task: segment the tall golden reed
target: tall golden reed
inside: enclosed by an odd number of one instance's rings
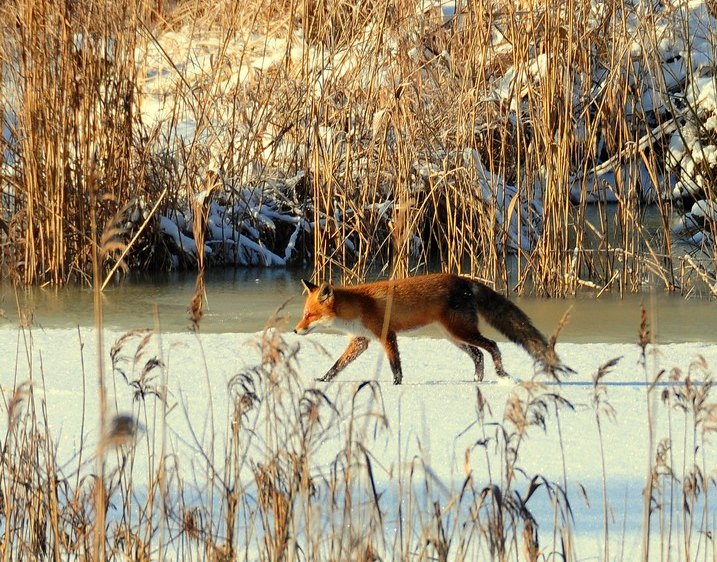
[[[639,61],[631,51],[627,7],[607,5],[600,13],[586,0],[535,2],[467,2],[449,19],[435,6],[412,1],[285,0],[268,6],[264,1],[218,2],[210,10],[201,2],[77,2],[43,3],[38,0],[13,0],[1,8],[6,27],[0,41],[5,100],[15,109],[9,145],[11,174],[3,176],[2,268],[23,283],[58,283],[90,277],[90,248],[88,171],[96,165],[99,225],[115,217],[124,228],[122,256],[134,267],[169,267],[157,221],[148,216],[192,209],[192,200],[206,185],[209,172],[219,174],[228,208],[241,201],[243,189],[269,195],[277,188],[289,214],[311,226],[298,239],[293,259],[312,261],[317,275],[356,280],[389,268],[398,276],[433,267],[471,274],[521,292],[563,296],[583,287],[635,291],[646,282],[688,291],[695,265],[674,254],[670,226],[673,205],[663,198],[655,208],[656,224],[646,223],[642,184],[648,177],[661,196],[667,191],[664,150],[669,139],[657,116],[642,108],[635,96],[647,79],[634,68],[658,69],[661,61],[656,39],[646,32]],[[174,86],[163,94],[176,104],[158,124],[143,123],[141,95],[146,85],[145,55],[150,48],[159,53]],[[264,232],[264,243],[281,255],[294,230],[279,227]],[[211,50],[211,63],[196,72],[187,61],[191,48]],[[168,48],[176,31],[189,42],[182,56]],[[140,229],[126,217],[137,208],[151,209]],[[617,202],[605,203],[604,186],[609,178]],[[611,87],[596,90],[593,79],[598,70]],[[290,187],[281,181],[302,172],[305,180]],[[103,259],[103,272],[114,266],[117,251]],[[188,121],[195,124],[191,138],[181,132]],[[255,216],[242,219],[261,230]],[[262,52],[275,62],[263,67]]]

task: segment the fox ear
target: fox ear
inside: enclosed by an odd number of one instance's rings
[[[317,298],[320,303],[325,301],[333,296],[333,285],[328,282],[323,282],[319,289],[319,293]]]
[[[310,293],[317,289],[319,287],[309,281],[302,279],[301,282],[306,292]]]

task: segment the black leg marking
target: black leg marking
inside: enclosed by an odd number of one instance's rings
[[[475,368],[474,379],[477,382],[482,382],[484,375],[484,357],[482,351],[476,347],[466,344],[458,344],[458,347],[470,356],[474,363]]]
[[[470,341],[466,341],[471,345],[476,346],[484,349],[489,352],[493,360],[496,370],[496,374],[501,377],[507,377],[508,373],[504,369],[502,363],[502,357],[497,345],[494,341],[484,337],[478,334],[473,336]]]
[[[509,376],[503,368],[501,355],[497,345],[495,342],[481,335],[476,326],[472,326],[464,322],[465,323],[457,323],[453,325],[444,325],[451,337],[457,341],[458,345],[466,345],[470,347],[480,348],[487,351],[491,356],[495,365],[497,375],[503,377]]]
[[[340,357],[324,376],[316,380],[323,382],[328,382],[330,381],[349,364],[362,354],[367,348],[369,343],[369,339],[365,337],[353,337],[350,341],[346,349]]]

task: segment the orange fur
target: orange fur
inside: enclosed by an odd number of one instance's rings
[[[505,376],[499,351],[496,343],[482,336],[478,328],[478,313],[512,340],[522,345],[538,361],[551,370],[564,369],[545,339],[521,310],[505,298],[483,284],[468,278],[447,274],[432,274],[400,280],[383,281],[354,286],[335,287],[325,282],[319,286],[303,281],[304,286],[309,292],[305,303],[303,316],[294,330],[297,334],[307,334],[317,327],[331,327],[353,335],[349,346],[336,363],[321,380],[330,380],[366,349],[370,338],[377,339],[382,343],[394,375],[394,383],[401,384],[402,374],[396,338],[396,333],[435,323],[440,324],[456,344],[470,355],[474,362],[476,379],[481,381],[483,374],[483,358],[481,349],[487,350],[492,356],[498,375]]]

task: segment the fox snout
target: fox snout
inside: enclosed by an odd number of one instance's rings
[[[296,334],[301,335],[305,335],[311,332],[314,327],[314,325],[307,323],[303,318],[296,326],[293,331]]]
[[[297,324],[294,330],[294,333],[300,335],[305,335],[310,333],[320,326],[329,327],[333,324],[333,318],[329,316],[312,313],[305,313],[301,320]]]

